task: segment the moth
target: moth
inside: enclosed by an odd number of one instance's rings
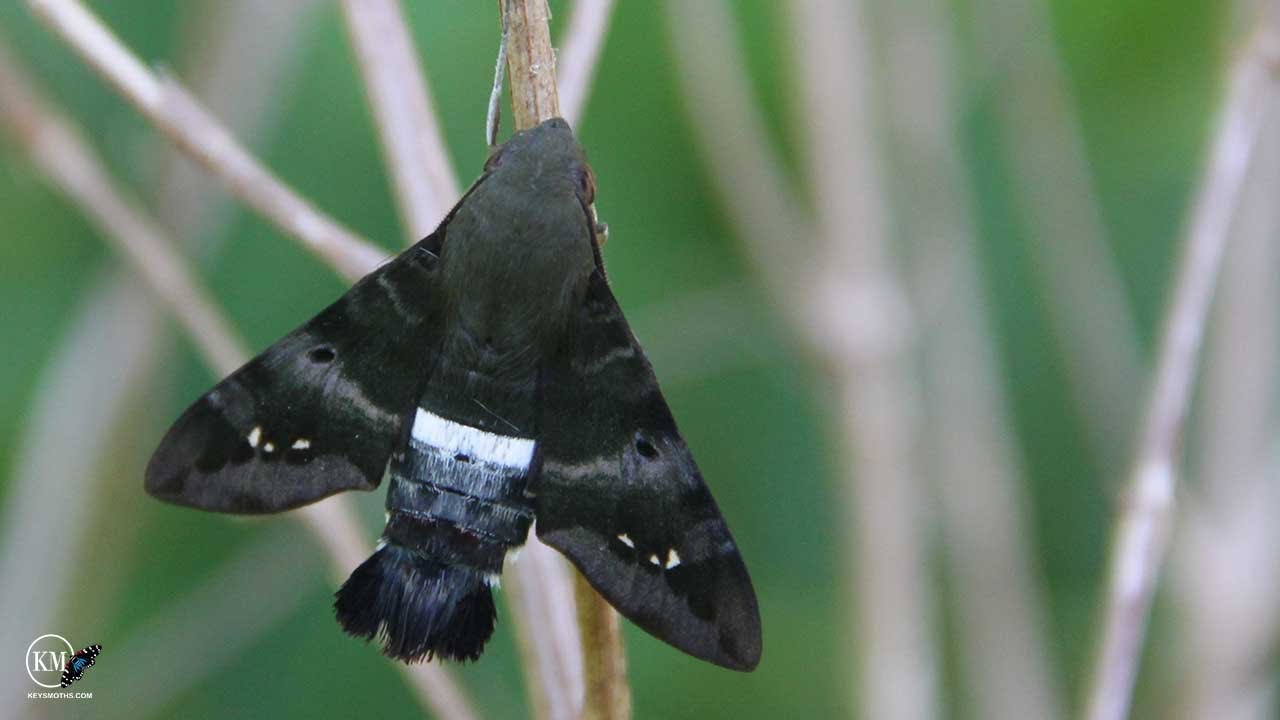
[[[68,659],[64,666],[60,686],[64,689],[79,680],[88,669],[96,664],[96,657],[100,654],[102,647],[99,643],[85,647]]]
[[[428,659],[475,660],[495,629],[493,593],[508,553],[524,544],[532,524],[541,540],[564,554],[620,613],[658,638],[696,657],[736,670],[752,670],[762,654],[757,599],[739,550],[671,416],[652,369],[610,290],[596,238],[593,173],[567,122],[556,118],[512,137],[492,152],[482,173],[434,233],[366,276],[341,298],[228,377],[187,409],[164,437],[146,469],[146,490],[161,500],[210,511],[245,514],[283,512],[345,490],[373,490],[389,474],[388,519],[376,550],[336,592],[336,618],[351,635],[380,641],[384,654],[408,663]]]

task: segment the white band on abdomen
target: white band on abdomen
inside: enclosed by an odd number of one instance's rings
[[[452,421],[418,407],[412,429],[413,439],[450,455],[465,455],[475,461],[482,461],[509,468],[520,470],[527,469],[533,457],[535,441],[531,439],[499,435]]]

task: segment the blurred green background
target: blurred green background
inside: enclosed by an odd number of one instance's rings
[[[637,718],[847,717],[852,674],[839,639],[849,632],[838,455],[826,405],[827,385],[768,301],[715,193],[688,119],[659,3],[619,0],[579,135],[598,175],[598,210],[612,230],[605,254],[613,286],[662,379],[665,393],[750,565],[762,606],[766,649],[760,670],[744,676],[692,660],[628,625],[624,629]],[[92,477],[45,477],[43,483],[80,483],[91,496],[88,540],[75,555],[73,593],[47,600],[57,606],[58,627],[28,629],[106,645],[102,661],[78,688],[96,693],[84,704],[0,698],[0,706],[24,715],[212,717],[419,716],[420,707],[386,659],[340,632],[329,607],[336,580],[301,527],[284,519],[243,521],[164,506],[143,494],[140,469],[169,421],[214,380],[179,333],[169,331],[142,391],[118,418]],[[1051,659],[1069,704],[1083,691],[1115,483],[1081,425],[1028,248],[1027,228],[1011,199],[1006,137],[994,118],[997,89],[983,71],[970,2],[951,4],[954,78],[963,103],[955,124],[974,197],[984,279],[1032,505],[1028,543],[1047,588]],[[1039,39],[1060,51],[1083,124],[1088,159],[1109,237],[1147,347],[1151,344],[1229,48],[1227,4],[1212,0],[1055,0],[1051,35]],[[16,468],[54,361],[100,286],[120,263],[76,208],[47,186],[8,139],[0,152],[0,503],[14,497]],[[319,2],[299,29],[296,65],[269,96],[275,116],[251,146],[280,176],[321,207],[391,250],[402,240],[388,181],[337,3]],[[344,290],[332,272],[257,217],[239,209],[215,237],[199,238],[202,275],[255,352],[305,319]],[[56,101],[84,126],[119,180],[143,199],[154,200],[163,140],[16,2],[0,4],[0,29]],[[496,40],[493,2],[405,2],[458,174],[469,182],[484,161],[483,124]],[[134,51],[185,76],[220,3],[189,0],[95,0],[91,5]],[[778,148],[799,176],[792,66],[782,9],[767,0],[734,2],[753,82]],[[488,717],[524,717],[526,702],[506,608],[483,660],[457,670]],[[1137,714],[1161,718],[1168,687],[1144,674]],[[961,698],[953,653],[942,679],[951,716],[971,717]],[[360,497],[370,543],[381,525],[382,492]],[[129,668],[115,661],[122,647],[155,649]],[[59,507],[46,507],[45,532],[62,533]],[[172,687],[165,674],[188,663],[190,683]],[[3,646],[5,673],[17,672],[18,645]],[[938,609],[948,618],[947,584],[939,574]],[[565,2],[552,2],[558,31],[568,14]],[[79,449],[75,436],[56,438],[67,454]],[[1158,613],[1152,654],[1164,647]],[[176,606],[208,617],[170,617]],[[176,628],[202,628],[199,636],[178,635]]]

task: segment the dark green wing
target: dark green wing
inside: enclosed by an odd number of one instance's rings
[[[237,513],[270,513],[294,508],[344,490],[377,488],[434,359],[441,305],[434,276],[441,246],[439,231],[359,281],[340,299],[228,377],[186,410],[165,436],[146,469],[146,489],[159,499],[200,509]]]
[[[737,547],[676,426],[647,359],[632,333],[599,269],[592,276],[584,304],[571,325],[566,351],[551,362],[542,384],[541,471],[536,483],[536,528],[540,539],[565,554],[617,610],[653,635],[695,656],[732,669],[749,670],[757,665],[761,651],[760,619],[753,587]]]

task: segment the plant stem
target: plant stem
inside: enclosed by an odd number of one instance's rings
[[[36,92],[25,73],[0,47],[0,129],[9,130],[52,184],[65,194],[95,222],[106,238],[178,318],[215,374],[229,374],[249,358],[247,350],[157,221],[115,188],[107,171],[77,127]],[[296,516],[326,550],[337,575],[345,575],[368,554],[359,520],[348,498],[331,498],[300,510]],[[467,696],[445,668],[431,664],[400,666],[408,681],[432,711],[444,717],[469,719],[477,717]]]
[[[154,73],[124,46],[101,21],[77,0],[27,0],[32,12],[151,122],[191,156],[224,182],[230,192],[333,266],[345,278],[354,282],[377,266],[387,254],[319,210],[285,184],[257,160],[175,79]]]
[[[458,182],[441,133],[425,76],[398,0],[343,0],[342,7],[347,28],[363,78],[369,105],[377,123],[385,160],[392,176],[399,214],[408,242],[416,242],[434,229],[460,194]]]
[[[1178,456],[1209,309],[1237,203],[1263,123],[1276,95],[1275,69],[1280,38],[1273,23],[1260,28],[1232,70],[1209,161],[1193,209],[1171,301],[1164,321],[1157,363],[1144,414],[1139,445],[1134,458],[1125,499],[1114,528],[1102,630],[1085,717],[1095,720],[1119,720],[1128,714],[1152,601],[1165,557],[1174,511]]]
[[[515,128],[518,132],[560,115],[555,68],[556,62],[548,22],[550,14],[545,0],[500,0],[500,8],[505,15],[508,34],[507,58]],[[630,717],[630,690],[626,680],[625,661],[617,613],[575,572],[574,594],[578,610],[585,677],[582,718],[592,719],[625,720]]]

